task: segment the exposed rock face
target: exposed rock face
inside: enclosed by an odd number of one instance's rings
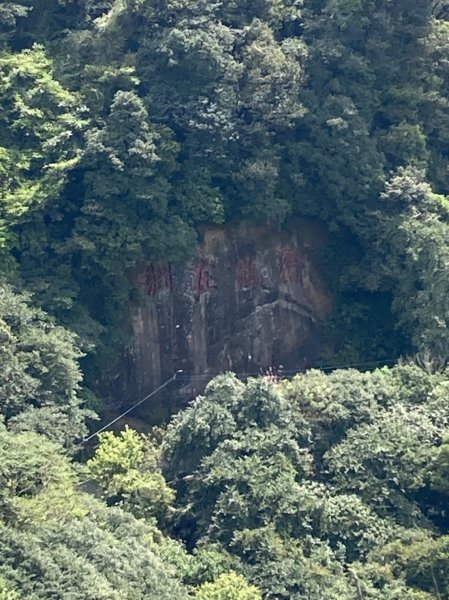
[[[140,302],[132,307],[132,343],[129,349],[127,374],[124,381],[125,397],[136,400],[154,389],[179,369],[184,369],[175,389],[167,392],[163,402],[174,405],[192,398],[214,373],[232,370],[238,373],[258,373],[269,367],[289,369],[302,369],[318,351],[320,343],[320,324],[330,310],[330,296],[316,266],[316,257],[324,242],[324,232],[316,222],[299,220],[291,226],[290,232],[278,232],[244,222],[233,228],[206,228],[196,257],[183,267],[166,263],[147,265],[137,276],[138,285],[143,293]]]

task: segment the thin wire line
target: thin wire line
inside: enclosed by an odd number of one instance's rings
[[[85,444],[125,416],[134,410],[144,402],[169,385],[173,381],[177,379],[185,382],[194,380],[196,378],[201,378],[208,377],[213,378],[223,372],[206,372],[189,374],[181,370],[177,370],[173,375],[157,388],[112,420],[80,442],[79,447]],[[319,367],[319,366],[313,368],[323,371],[361,366],[392,363],[398,360],[393,358],[382,360],[360,363],[333,365]],[[280,373],[281,376],[293,375],[306,372],[306,368],[299,370],[281,370]],[[260,372],[250,372],[236,373],[236,377],[259,376],[263,375],[262,371]]]
[[[109,427],[128,414],[144,402],[166,387],[170,383],[176,379],[178,374],[183,372],[180,370],[176,372],[167,380],[157,388],[146,396],[133,405],[128,409],[89,436],[79,443],[79,447],[85,444]]]
[[[390,359],[386,359],[374,361],[370,361],[355,363],[339,364],[319,366],[315,366],[296,370],[289,370],[279,369],[279,375],[293,375],[306,372],[306,371],[311,369],[324,371],[351,368],[372,365],[385,365],[397,362],[400,358],[392,358]],[[206,371],[199,373],[190,373],[183,371],[183,374],[177,379],[184,380],[191,380],[197,378],[202,378],[208,376],[213,377],[217,375],[223,374],[223,371]],[[263,368],[259,371],[234,373],[237,377],[256,376],[264,375]]]

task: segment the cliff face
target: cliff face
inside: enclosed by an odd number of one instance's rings
[[[169,409],[195,395],[213,374],[227,370],[256,374],[269,367],[300,370],[317,352],[320,345],[320,324],[330,310],[330,295],[316,267],[316,257],[326,238],[323,231],[316,222],[297,220],[288,232],[278,233],[268,228],[242,223],[233,228],[206,228],[195,258],[182,267],[168,263],[149,264],[137,274],[137,283],[142,293],[141,298],[131,309],[132,340],[128,353],[124,378],[119,387],[125,390],[125,398],[138,399],[159,385],[180,368],[184,371],[175,388],[166,393],[164,402],[170,404]]]

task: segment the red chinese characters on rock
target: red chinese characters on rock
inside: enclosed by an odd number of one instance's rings
[[[217,288],[213,275],[213,264],[210,262],[202,259],[196,264],[192,283],[192,289],[194,296],[198,298],[205,293]]]
[[[150,264],[145,271],[145,290],[149,296],[154,296],[163,290],[171,292],[173,291],[172,271],[171,264],[168,263],[163,265]]]
[[[296,284],[301,282],[301,273],[304,260],[299,253],[297,246],[290,245],[288,246],[281,246],[278,250],[278,255],[281,281],[288,284]]]
[[[239,259],[236,268],[236,277],[237,283],[240,289],[247,289],[259,287],[262,283],[262,280],[258,272],[255,257],[247,256]]]

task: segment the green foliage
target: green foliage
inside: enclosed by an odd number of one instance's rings
[[[186,582],[196,586],[200,586],[205,583],[217,580],[221,575],[236,571],[242,571],[242,563],[235,555],[228,552],[219,544],[215,543],[204,543],[204,540],[194,549],[188,571],[185,576]]]
[[[126,428],[121,434],[103,433],[98,450],[86,466],[92,481],[99,485],[110,508],[80,490],[78,470],[73,467],[57,445],[34,433],[0,432],[0,539],[2,546],[0,573],[10,588],[29,598],[45,598],[50,587],[58,598],[70,593],[75,598],[137,598],[146,593],[158,598],[187,598],[187,584],[197,598],[257,598],[274,596],[280,600],[352,600],[356,597],[421,600],[444,597],[449,582],[447,554],[446,515],[435,489],[448,429],[447,372],[427,372],[414,364],[371,372],[341,371],[326,375],[316,370],[296,377],[292,382],[274,384],[262,379],[240,383],[231,373],[216,378],[190,407],[175,417],[163,436],[162,452],[143,435]],[[152,522],[154,518],[196,550],[189,556],[179,542],[165,537]],[[162,476],[161,466],[176,491],[175,512],[171,509],[173,493]]]
[[[243,217],[280,226],[293,212],[322,218],[337,235],[334,248],[336,255],[357,248],[343,263],[329,266],[339,296],[338,328],[329,326],[329,355],[336,351],[343,360],[364,362],[364,349],[374,359],[423,350],[445,357],[448,338],[445,265],[447,170],[449,136],[447,10],[429,0],[407,2],[322,0],[318,1],[268,0],[205,3],[201,0],[164,3],[153,0],[62,1],[25,0],[5,3],[0,14],[7,35],[0,64],[2,93],[0,171],[4,173],[0,212],[5,266],[12,246],[20,264],[20,274],[38,301],[77,331],[91,345],[99,345],[93,369],[111,362],[126,342],[126,325],[118,330],[112,323],[122,322],[133,290],[128,271],[145,262],[158,259],[182,261],[193,252],[199,224],[222,223]],[[412,179],[416,188],[412,201],[392,208],[385,200],[409,187]],[[424,214],[418,197],[424,186],[436,209]],[[358,302],[354,299],[368,293],[392,301],[391,312],[384,302]],[[400,332],[395,344],[388,333],[393,326]]]
[[[2,550],[0,556],[0,575],[7,583],[5,600],[20,598],[7,590],[17,589],[22,597],[39,600],[51,597],[98,600],[133,599],[143,597],[184,599],[189,595],[177,579],[187,568],[188,560],[181,546],[163,536],[152,523],[145,523],[116,508],[109,508],[80,490],[79,467],[75,468],[63,454],[61,448],[44,437],[33,433],[14,434],[1,427],[0,434],[0,541]]]
[[[222,3],[197,0],[19,0],[0,3],[0,269],[5,277],[33,295],[15,293],[5,281],[0,287],[0,598],[107,600],[185,598],[308,600],[440,600],[448,595],[448,374],[444,367],[449,351],[449,178],[449,13],[447,0],[234,0]],[[172,420],[159,446],[135,432],[105,433],[87,467],[75,467],[65,455],[86,432],[85,390],[79,360],[92,384],[107,376],[128,337],[128,304],[134,296],[134,271],[152,260],[184,262],[194,251],[200,225],[228,223],[243,218],[280,227],[293,214],[314,216],[328,224],[330,243],[326,268],[336,297],[333,321],[327,324],[326,356],[331,361],[362,362],[418,352],[430,360],[362,373],[351,369],[325,374],[315,369],[277,386],[263,380],[239,381],[229,373],[211,381],[203,395]],[[84,477],[109,507],[80,490]]]
[[[334,447],[325,456],[326,463],[338,489],[358,491],[367,503],[378,507],[380,514],[387,514],[393,510],[397,519],[411,527],[420,515],[411,503],[414,491],[425,486],[427,473],[427,466],[434,459],[441,429],[433,421],[432,416],[425,413],[421,408],[409,409],[399,404],[389,411],[381,412],[373,423],[362,425],[351,430],[343,441]]]
[[[172,144],[167,131],[150,127],[148,114],[142,102],[134,92],[119,91],[114,97],[110,110],[103,127],[89,130],[86,134],[85,175],[86,198],[66,251],[82,252],[85,269],[94,265],[107,273],[122,272],[149,257],[158,258],[188,252],[195,238],[188,226],[169,210],[168,199],[170,188],[165,176],[166,164],[171,159],[170,154],[176,151],[176,144]],[[159,154],[163,155],[164,165]]]
[[[279,175],[279,152],[272,144],[272,135],[291,126],[304,113],[296,91],[302,79],[302,61],[305,51],[303,43],[293,36],[281,40],[277,35],[278,28],[294,23],[300,16],[297,4],[272,2],[211,4],[206,9],[202,2],[164,4],[148,2],[116,3],[110,13],[102,19],[100,31],[104,39],[119,39],[123,49],[132,40],[136,48],[136,73],[143,86],[144,95],[156,118],[169,125],[183,138],[183,157],[179,166],[181,171],[181,190],[185,190],[185,182],[189,182],[189,191],[193,189],[203,192],[199,214],[211,220],[221,219],[224,207],[226,216],[236,213],[250,214],[254,217],[276,221],[284,218],[289,209],[288,201],[280,196],[277,187]]]
[[[15,592],[10,590],[3,579],[0,579],[0,600],[19,600],[19,595]]]
[[[394,293],[393,308],[398,317],[398,321],[409,334],[417,349],[437,357],[446,357],[448,312],[447,312],[444,270],[447,262],[446,225],[449,206],[448,200],[443,196],[433,193],[431,187],[424,180],[424,173],[414,167],[408,167],[397,171],[387,183],[381,197],[384,204],[382,212],[375,212],[380,225],[377,251],[370,257],[376,267],[366,280],[371,289],[375,289],[389,281]]]
[[[4,28],[12,28],[16,23],[17,19],[22,17],[26,17],[30,9],[26,2],[14,2],[6,1],[0,8],[0,25]]]
[[[13,521],[19,519],[19,515],[27,514],[34,506],[33,521],[39,521],[42,517],[40,513],[43,507],[44,515],[48,515],[50,510],[55,519],[60,512],[64,515],[77,510],[70,497],[70,491],[74,488],[76,481],[76,474],[63,454],[60,446],[35,433],[26,432],[17,434],[8,433],[3,425],[0,431],[0,455],[1,459],[0,476],[1,489],[0,496],[0,517],[2,521]]]
[[[440,216],[418,218],[416,213],[422,210],[417,196],[397,210],[394,219],[385,203],[384,186],[406,175],[417,178],[416,186],[426,185],[428,197],[433,195],[432,189],[447,194],[447,144],[443,141],[447,114],[447,38],[444,34],[447,22],[430,20],[433,3],[423,0],[413,4],[402,2],[310,2],[305,8],[305,38],[308,44],[309,58],[306,68],[309,79],[304,95],[307,112],[298,130],[301,141],[287,144],[288,156],[284,172],[289,195],[298,194],[298,209],[322,217],[335,228],[343,229],[351,240],[350,246],[357,249],[351,267],[351,256],[344,265],[329,267],[339,288],[347,294],[341,313],[348,315],[360,308],[353,303],[358,292],[392,293],[395,319],[392,325],[407,335],[400,348],[391,353],[388,329],[379,339],[379,330],[371,332],[376,336],[374,356],[395,356],[399,353],[428,349],[441,356],[446,356],[447,322],[444,282],[446,278],[437,274],[444,264],[446,223],[438,223]],[[342,357],[346,362],[353,362],[351,338],[356,348],[375,320],[384,325],[385,308],[370,306],[365,314],[352,321],[346,318],[343,325],[350,337]],[[362,347],[373,344],[372,334],[362,346],[357,362],[367,360]],[[341,340],[341,319],[333,335],[337,347]],[[347,253],[349,247],[342,245],[340,251]]]
[[[30,299],[27,295],[15,293],[11,287],[3,283],[0,287],[0,334],[2,339],[0,354],[3,368],[0,377],[0,388],[1,392],[0,411],[7,421],[9,427],[17,431],[37,431],[70,447],[74,439],[82,437],[86,432],[85,419],[94,415],[82,407],[81,385],[82,377],[78,361],[82,354],[77,346],[76,337],[69,331],[55,324],[53,320],[41,310],[30,305]]]
[[[260,592],[253,586],[248,584],[243,577],[231,572],[232,573],[222,574],[213,583],[204,583],[196,592],[195,597],[199,600],[263,600]]]
[[[314,452],[316,459],[320,459],[325,450],[344,439],[350,429],[360,425],[372,423],[383,415],[385,411],[399,404],[421,405],[437,398],[444,397],[445,375],[439,372],[427,373],[423,378],[423,369],[413,364],[395,366],[391,369],[385,368],[375,370],[371,372],[361,372],[354,369],[339,369],[327,374],[315,369],[309,371],[284,384],[285,393],[290,401],[296,403],[312,427]]]
[[[198,558],[204,554],[206,582],[228,571],[228,556],[236,559],[232,570],[243,575],[265,595],[283,599],[352,599],[356,593],[371,598],[428,598],[433,589],[420,575],[408,576],[400,559],[386,558],[385,548],[416,546],[427,556],[425,548],[439,526],[444,529],[447,517],[439,496],[431,491],[432,474],[436,472],[441,441],[448,431],[447,372],[429,372],[413,364],[364,373],[345,369],[327,375],[314,369],[278,386],[259,379],[243,384],[230,375],[220,376],[209,384],[204,395],[172,420],[162,444],[164,470],[176,488],[178,516],[172,530],[186,539],[188,546],[198,544]],[[438,586],[445,590],[445,569],[437,562]],[[192,570],[197,580],[204,576],[193,563]],[[226,558],[223,564],[214,553],[217,549]]]
[[[80,96],[64,89],[54,76],[52,63],[41,46],[32,46],[34,48],[17,53],[2,52],[0,59],[0,93],[2,97],[2,109],[0,113],[0,130],[2,141],[0,152],[1,193],[0,216],[0,249],[8,249],[14,240],[11,236],[11,226],[23,220],[29,213],[58,198],[66,178],[67,172],[75,166],[80,159],[79,136],[86,122]]]
[[[412,586],[417,586],[424,589],[433,597],[441,598],[447,595],[449,578],[448,561],[448,536],[442,536],[437,539],[421,535],[415,536],[415,540],[408,540],[404,543],[398,542],[390,544],[383,548],[382,552],[378,551],[372,554],[373,563],[378,563],[380,569],[387,565],[394,572],[399,569],[405,573],[407,583]]]
[[[109,432],[100,434],[100,444],[93,458],[87,462],[87,466],[93,480],[102,488],[105,499],[110,503],[119,504],[137,516],[156,517],[161,520],[168,515],[170,507],[174,499],[174,494],[165,481],[160,470],[158,449],[148,439],[127,427],[118,437]]]
[[[7,581],[13,582],[20,590],[24,597],[35,600],[48,598],[49,590],[55,598],[71,597],[75,600],[113,600],[136,599],[141,597],[183,600],[188,598],[188,594],[176,580],[170,568],[163,565],[147,547],[147,537],[149,533],[145,526],[119,510],[97,506],[91,501],[89,515],[81,519],[74,518],[64,521],[64,526],[59,522],[50,518],[47,523],[20,528],[0,527],[0,539],[2,546],[2,559],[0,565],[0,572]]]
[[[358,494],[331,493],[324,500],[320,517],[320,534],[327,539],[333,548],[337,548],[343,544],[346,549],[346,559],[351,562],[361,558],[365,558],[369,551],[401,535],[403,530],[390,518],[381,518]]]
[[[440,447],[437,455],[431,468],[432,486],[436,489],[446,493],[447,495],[449,492],[449,441],[446,439]]]
[[[171,424],[163,441],[163,463],[168,477],[176,482],[179,494],[178,500],[189,505],[189,513],[181,518],[182,526],[189,527],[189,521],[193,516],[196,526],[195,536],[207,534],[209,539],[229,544],[236,529],[262,526],[263,522],[277,520],[281,531],[294,527],[296,512],[304,492],[294,479],[297,473],[306,474],[309,469],[309,456],[304,446],[308,431],[299,416],[292,419],[285,401],[275,388],[262,380],[252,380],[245,387],[229,374],[218,378],[207,387],[204,398],[200,398]],[[184,481],[189,481],[186,495]]]

